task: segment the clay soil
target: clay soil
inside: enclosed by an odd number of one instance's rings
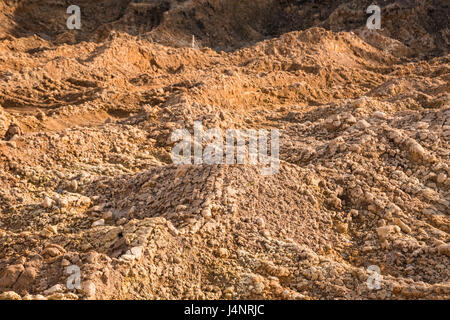
[[[290,0],[274,1],[194,0],[183,1],[77,0],[82,12],[81,30],[67,30],[67,1],[0,0],[0,298],[9,299],[450,299],[450,55],[449,2],[436,0],[380,1],[382,30],[368,30],[366,9],[373,1],[328,1]],[[182,128],[192,131],[195,120],[202,121],[204,128],[237,129],[277,129],[280,133],[280,167],[276,175],[260,175],[261,165],[176,165],[171,161],[172,131]],[[80,286],[72,287],[74,272],[79,267]]]

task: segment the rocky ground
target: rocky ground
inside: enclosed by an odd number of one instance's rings
[[[367,30],[365,10],[371,1],[234,1],[230,0],[162,1],[78,1],[82,11],[82,30],[66,30],[66,1],[1,0],[0,13],[0,298],[9,299],[450,299],[450,104],[449,5],[443,0],[380,1],[383,30]],[[262,176],[258,165],[173,165],[171,133],[178,128],[192,129],[194,120],[202,120],[205,128],[278,129],[280,133],[280,168],[276,175]],[[374,275],[368,266],[378,266],[382,279],[378,291],[366,285]],[[72,289],[69,284],[74,266],[80,269],[80,286]],[[190,47],[193,34],[196,40],[194,48]]]

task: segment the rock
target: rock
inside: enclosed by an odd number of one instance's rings
[[[444,184],[446,182],[447,178],[446,174],[442,172],[437,175],[436,182],[439,184]]]
[[[335,194],[331,195],[326,199],[326,203],[333,207],[334,208],[340,210],[342,206],[342,202]]]
[[[50,237],[58,234],[57,226],[50,226],[52,225],[45,227],[41,232],[41,236],[48,238]]]
[[[398,215],[402,214],[402,212],[401,208],[397,206],[397,205],[393,203],[389,203],[386,207],[384,213],[386,218],[391,219],[394,215]]]
[[[71,263],[69,260],[68,260],[64,258],[61,260],[61,265],[62,267],[66,267],[72,264]]]
[[[103,226],[105,225],[105,221],[104,219],[100,219],[98,220],[94,222],[93,221],[92,227]]]
[[[47,298],[42,295],[38,294],[36,295],[32,295],[28,294],[26,295],[21,299],[26,300],[47,300]]]
[[[96,287],[94,282],[90,281],[86,281],[81,284],[81,290],[85,295],[88,298],[94,298],[96,293]]]
[[[386,113],[380,111],[376,111],[371,115],[375,118],[384,120],[385,118],[386,120],[387,115],[386,117]]]
[[[103,210],[104,206],[105,205],[95,205],[97,206],[93,206],[90,210],[93,212],[101,212]]]
[[[395,219],[394,220],[395,224],[400,227],[402,231],[408,234],[411,232],[411,228],[404,223],[403,221],[398,218],[397,218]]]
[[[55,293],[46,297],[49,300],[78,300],[79,298],[76,294],[72,293],[68,292],[70,293]]]
[[[335,130],[339,128],[341,126],[342,122],[339,115],[333,115],[325,120],[325,127],[330,130]]]
[[[130,261],[135,260],[135,256],[130,253],[132,252],[127,251],[127,253],[122,255],[121,257],[120,255],[120,260],[123,261]]]
[[[346,122],[350,125],[352,125],[356,123],[357,121],[357,120],[354,116],[350,114],[346,119]]]
[[[78,189],[78,184],[77,180],[73,180],[68,183],[68,189],[72,192],[76,192]]]
[[[22,135],[22,131],[20,127],[17,124],[13,123],[11,123],[6,133],[5,134],[4,140],[8,141],[12,139],[15,136],[20,136]]]
[[[42,255],[47,258],[53,258],[58,256],[61,255],[61,251],[58,248],[54,247],[48,247],[43,251]]]
[[[16,265],[12,265],[5,268],[0,274],[0,287],[7,288],[11,287],[17,280],[18,278],[24,270],[24,266],[22,264],[18,264]]]
[[[167,227],[169,232],[172,236],[177,237],[179,234],[179,232],[177,228],[169,221],[167,221]]]
[[[36,117],[37,119],[42,121],[46,119],[47,118],[45,113],[41,110],[38,110],[37,115],[36,113]]]
[[[22,300],[21,296],[15,292],[13,291],[8,291],[0,294],[0,300]]]
[[[256,220],[256,224],[261,228],[264,229],[265,227],[265,222],[263,218],[262,217],[258,217]]]
[[[61,209],[66,208],[67,208],[69,204],[68,200],[63,198],[59,198],[57,202],[58,204]]]
[[[355,127],[361,130],[364,130],[370,127],[370,124],[366,121],[362,119],[358,121],[355,125]]]
[[[212,217],[211,208],[208,207],[202,210],[202,216],[206,219],[210,219]]]
[[[407,144],[409,147],[409,152],[412,160],[417,162],[421,162],[425,158],[426,154],[426,152],[424,148],[416,141],[412,139],[408,139]]]
[[[42,206],[45,208],[51,208],[53,204],[53,200],[48,197],[45,197],[44,202],[43,200]]]
[[[400,232],[400,227],[399,227],[395,225],[389,225],[381,227],[380,227],[376,229],[379,237],[383,240],[386,240],[390,234],[392,234]]]
[[[124,225],[127,221],[127,219],[125,218],[121,218],[116,221],[116,225],[119,226]]]
[[[61,284],[57,284],[48,289],[43,292],[45,296],[51,295],[56,293],[60,293],[64,292],[66,288]]]
[[[15,290],[19,292],[25,290],[29,290],[32,286],[35,280],[37,275],[37,271],[35,268],[31,267],[27,267],[21,274],[17,280],[13,287]]]
[[[20,136],[19,134],[15,134],[15,135],[11,137],[13,138],[10,138],[9,142],[12,142],[17,140],[21,137]],[[9,144],[12,146],[16,146],[14,143],[13,145]]]
[[[415,124],[415,128],[419,130],[420,129],[428,129],[429,125],[429,124],[425,122],[420,121]]]
[[[346,223],[338,223],[336,226],[336,230],[340,233],[347,233],[348,231],[348,224]]]
[[[107,220],[109,220],[113,218],[113,213],[110,211],[105,212],[102,216],[102,219],[106,221]]]
[[[135,256],[136,259],[140,259],[142,257],[144,249],[142,246],[138,246],[140,247],[134,247],[130,249],[132,255]]]
[[[217,251],[217,253],[218,257],[225,258],[227,258],[229,254],[228,250],[225,248],[219,248]]]

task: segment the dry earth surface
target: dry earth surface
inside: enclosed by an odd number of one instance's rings
[[[66,25],[68,1],[0,0],[0,299],[450,299],[450,146],[450,57],[449,2],[436,0],[378,1],[382,9],[382,30],[367,30],[365,11],[372,1],[315,1],[297,0],[269,1],[200,0],[184,1],[76,0],[82,11],[82,30],[68,30]],[[202,120],[205,128],[278,129],[280,133],[280,167],[277,175],[263,176],[256,165],[173,165],[171,134],[177,127],[192,130],[194,120]],[[81,269],[81,288],[67,288],[68,267],[75,265]],[[367,267],[379,266],[382,277],[380,290],[370,290],[366,283],[372,274]],[[195,48],[191,48],[192,35],[196,37]]]

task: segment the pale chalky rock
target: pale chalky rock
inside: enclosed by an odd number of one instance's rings
[[[45,208],[51,208],[53,204],[53,200],[48,197],[45,197],[44,202],[43,200],[42,206]]]
[[[424,160],[426,156],[426,150],[416,141],[412,139],[408,139],[407,143],[409,150],[410,155],[412,160],[419,162]]]
[[[446,182],[447,178],[446,174],[444,172],[440,172],[442,173],[439,173],[436,179],[437,183],[442,184],[444,184]]]
[[[397,218],[395,219],[394,220],[395,224],[400,227],[402,231],[409,234],[411,232],[411,228],[404,223],[401,219]]]
[[[376,111],[371,115],[375,118],[380,119],[386,119],[387,115],[386,117],[386,113],[380,111]]]
[[[105,221],[104,219],[100,219],[98,220],[94,222],[93,221],[92,227],[103,226],[105,225]]]
[[[22,300],[21,296],[15,292],[13,291],[8,291],[0,294],[0,300]]]
[[[65,286],[64,286],[61,284],[56,284],[43,292],[45,296],[51,295],[56,293],[60,293],[65,291]]]
[[[134,247],[130,249],[131,253],[136,259],[140,259],[142,257],[144,249],[142,246],[138,246],[140,247]]]

